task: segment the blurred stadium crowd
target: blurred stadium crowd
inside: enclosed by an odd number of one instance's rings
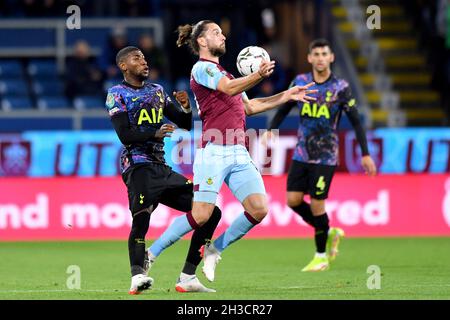
[[[192,23],[205,18],[217,20],[227,38],[227,54],[223,57],[222,64],[236,75],[235,58],[241,49],[249,45],[259,45],[265,47],[273,59],[277,60],[277,67],[273,76],[249,93],[253,96],[269,95],[284,89],[296,73],[310,71],[306,61],[307,43],[318,36],[334,39],[332,31],[336,22],[332,13],[340,1],[313,0],[299,1],[227,1],[219,3],[211,0],[98,0],[94,1],[18,0],[2,0],[0,4],[0,35],[3,40],[0,44],[0,106],[3,111],[19,110],[78,109],[103,109],[105,94],[108,87],[122,79],[115,64],[115,55],[123,46],[136,45],[142,50],[151,67],[150,79],[163,85],[167,91],[188,89],[190,69],[195,59],[186,48],[175,48],[176,26],[183,23]],[[400,5],[418,37],[418,52],[425,61],[425,66],[430,72],[430,77],[424,80],[425,89],[431,91],[430,96],[439,95],[437,105],[448,119],[450,112],[450,0],[427,1],[415,0],[381,0],[371,2],[390,5]],[[63,63],[58,63],[62,53],[57,44],[57,30],[21,26],[16,29],[16,25],[34,18],[49,22],[54,18],[67,19],[66,8],[73,3],[81,8],[82,27],[80,31],[66,29]],[[161,20],[163,27],[163,41],[158,41],[152,28],[131,28],[125,23],[111,25],[107,28],[83,28],[83,20],[120,18],[151,18]],[[436,121],[431,125],[446,125],[449,121]],[[426,101],[417,108],[427,108]],[[35,50],[40,46],[52,50]],[[379,103],[375,95],[373,105]],[[8,25],[8,21],[13,21],[14,25]]]

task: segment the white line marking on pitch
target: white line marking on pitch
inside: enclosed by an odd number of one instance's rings
[[[311,289],[322,288],[324,287],[318,286],[291,286],[289,287],[277,287],[277,289]]]
[[[48,293],[69,292],[102,292],[119,293],[123,292],[127,293],[127,290],[121,289],[109,289],[111,290],[103,289],[56,289],[52,290],[0,290],[0,293]],[[152,289],[147,292],[157,291],[161,291],[163,292],[168,290],[166,289]]]

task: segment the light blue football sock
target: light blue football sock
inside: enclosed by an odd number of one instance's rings
[[[154,257],[159,256],[162,252],[164,250],[180,239],[183,236],[189,232],[193,229],[191,225],[188,220],[186,214],[181,216],[177,217],[174,221],[166,230],[151,246],[148,250],[149,250]]]
[[[214,241],[214,247],[220,252],[221,252],[230,245],[241,238],[251,230],[256,224],[250,222],[248,218],[246,217],[245,213],[241,213],[232,223],[221,236]]]

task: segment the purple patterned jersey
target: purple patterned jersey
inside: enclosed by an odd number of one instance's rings
[[[111,117],[119,113],[126,112],[132,129],[142,132],[159,129],[163,123],[163,115],[164,109],[171,101],[170,97],[165,93],[163,87],[157,84],[145,82],[143,88],[136,88],[123,83],[112,87],[108,91],[106,103],[106,107]],[[150,139],[144,142],[125,145],[121,155],[120,165],[123,173],[131,164],[142,163],[157,163],[166,164],[164,157],[164,141],[156,139]]]
[[[293,159],[300,162],[328,165],[337,165],[338,159],[338,138],[337,129],[339,121],[343,111],[356,107],[356,103],[353,97],[348,83],[345,80],[337,78],[332,74],[324,83],[316,84],[310,88],[320,90],[314,95],[318,100],[306,103],[300,102],[297,103],[300,115],[298,133],[298,142],[294,152]],[[292,82],[290,87],[295,85],[302,86],[315,80],[310,72],[306,74],[299,74]]]

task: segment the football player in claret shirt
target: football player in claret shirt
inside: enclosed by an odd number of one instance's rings
[[[289,87],[300,86],[315,81],[313,88],[318,90],[317,99],[314,103],[305,102],[289,103],[279,108],[271,122],[269,129],[277,129],[294,106],[299,107],[299,117],[298,140],[294,153],[287,180],[287,198],[288,206],[301,216],[304,220],[315,229],[315,238],[316,252],[313,260],[301,271],[320,271],[329,269],[329,262],[334,260],[337,254],[339,241],[344,234],[342,228],[329,228],[329,220],[325,210],[325,204],[338,160],[338,124],[343,110],[349,119],[355,131],[357,139],[361,148],[362,157],[361,164],[367,174],[371,176],[376,175],[376,168],[372,159],[369,154],[365,132],[361,124],[355,99],[352,95],[348,82],[334,75],[331,70],[331,64],[335,59],[329,43],[326,39],[317,39],[309,45],[308,61],[312,66],[312,72],[297,75]],[[262,137],[263,144],[271,134],[268,130]],[[311,203],[304,202],[304,194],[310,194]]]
[[[190,212],[192,208],[193,188],[192,182],[183,176],[173,171],[167,164],[164,158],[164,138],[170,136],[175,129],[175,125],[162,123],[165,117],[183,129],[190,130],[192,125],[192,115],[187,92],[174,92],[175,99],[181,106],[179,106],[167,95],[162,86],[146,81],[149,73],[149,68],[142,52],[137,47],[126,47],[118,52],[116,61],[125,78],[122,83],[112,87],[108,91],[106,106],[114,128],[124,147],[121,155],[120,162],[123,180],[128,190],[129,206],[133,219],[128,242],[131,271],[132,276],[129,294],[138,294],[152,286],[153,280],[147,274],[151,265],[145,249],[145,236],[149,228],[150,216],[159,203],[183,212]],[[201,258],[199,250],[212,236],[221,216],[219,207],[214,207],[211,219],[193,233],[186,263],[176,284],[176,290],[180,292],[213,292],[214,290],[204,287],[197,278],[195,272]]]
[[[208,280],[213,281],[215,276],[215,268],[224,250],[246,234],[265,217],[268,211],[268,204],[263,180],[246,148],[246,116],[272,109],[291,100],[306,102],[316,100],[307,94],[316,92],[308,89],[312,83],[301,86],[296,86],[272,96],[249,100],[244,92],[272,74],[275,61],[263,61],[257,71],[245,77],[235,78],[219,64],[219,57],[226,53],[225,38],[220,27],[212,21],[204,20],[192,25],[185,25],[178,28],[179,33],[178,46],[187,44],[199,59],[192,69],[190,85],[194,94],[202,124],[202,135],[200,148],[196,152],[193,168],[194,176],[194,199],[192,212],[178,218],[149,249],[149,257],[156,257],[165,249],[191,230],[199,227],[208,221],[213,211],[221,187],[225,181],[233,194],[243,205],[244,209],[224,232],[214,241],[203,247],[204,263],[202,270]]]

